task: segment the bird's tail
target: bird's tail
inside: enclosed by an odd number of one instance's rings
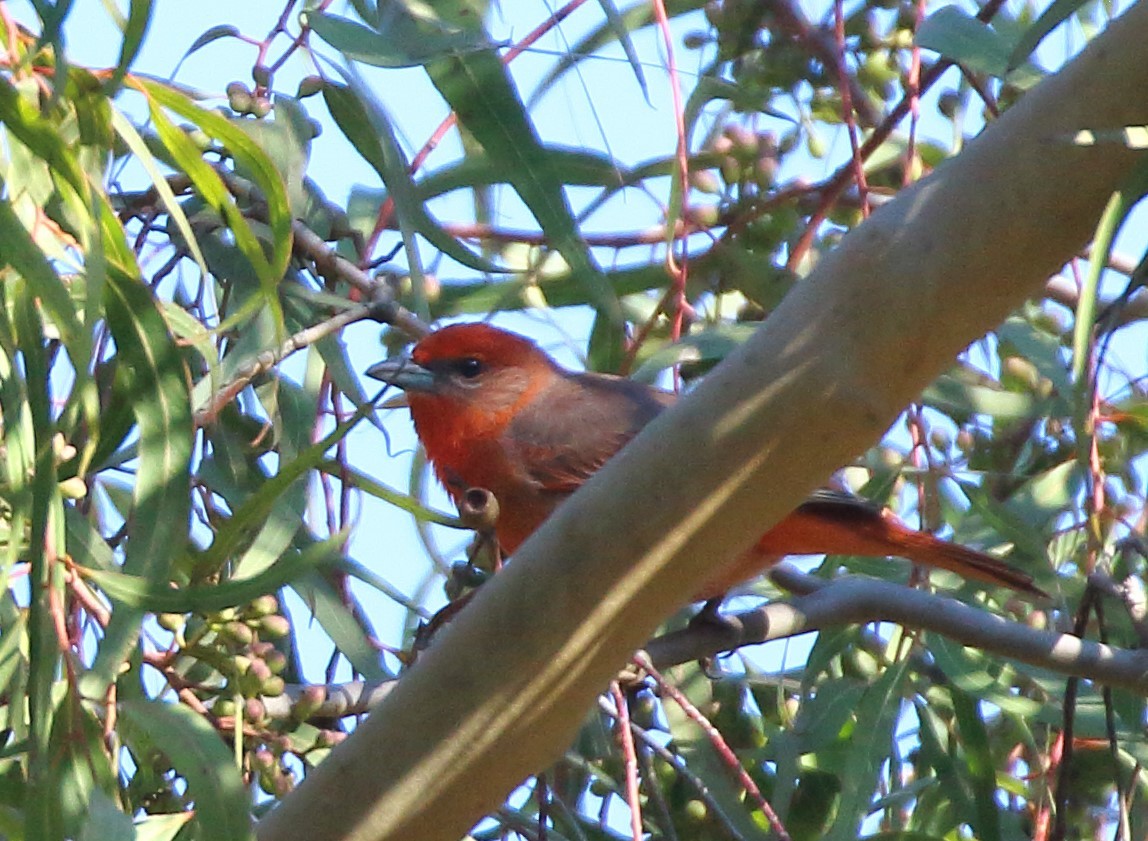
[[[708,599],[758,575],[786,555],[807,554],[825,554],[902,557],[919,564],[953,572],[965,578],[987,584],[1003,586],[1040,598],[1048,598],[1047,594],[1035,585],[1032,576],[992,556],[904,526],[890,511],[845,494],[825,492],[816,495],[767,532],[752,549],[708,583],[703,593]]]
[[[898,532],[895,547],[890,547],[888,554],[904,557],[918,564],[950,571],[968,579],[988,584],[1005,586],[1024,593],[1047,599],[1048,594],[1036,586],[1031,575],[1008,564],[995,557],[958,544],[939,539],[927,533],[894,524]]]

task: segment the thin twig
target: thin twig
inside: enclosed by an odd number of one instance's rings
[[[637,666],[647,672],[656,682],[664,694],[668,694],[690,719],[704,731],[721,760],[737,778],[739,783],[753,802],[765,816],[771,827],[782,841],[790,841],[790,837],[779,817],[748,773],[721,733],[717,729],[678,688],[666,680],[653,664],[646,652],[641,651],[634,655],[633,661]]]
[[[293,248],[296,255],[310,261],[321,276],[333,282],[343,281],[358,289],[376,310],[375,317],[402,330],[413,338],[420,338],[429,332],[429,327],[414,314],[396,302],[391,290],[330,248],[321,237],[297,219],[292,225],[293,237]]]
[[[642,826],[642,816],[638,785],[638,765],[630,719],[628,702],[616,680],[611,682],[609,690],[617,711],[615,715],[617,736],[622,752],[625,777],[625,794],[630,813],[630,828],[633,841],[641,841],[643,833]]]
[[[631,728],[634,734],[647,748],[666,762],[697,791],[700,798],[712,815],[724,824],[726,830],[735,841],[745,841],[744,837],[734,826],[710,791],[705,781],[691,771],[683,758],[663,745],[648,731],[638,725],[631,723]],[[617,715],[617,709],[604,696],[600,696],[598,701],[600,709],[613,718]]]
[[[249,385],[254,379],[267,372],[298,350],[308,347],[351,324],[366,319],[385,320],[380,318],[376,304],[359,304],[342,311],[323,322],[304,329],[290,336],[277,348],[265,350],[241,366],[235,374],[214,393],[205,406],[195,412],[195,424],[201,426],[213,422],[221,410]]]

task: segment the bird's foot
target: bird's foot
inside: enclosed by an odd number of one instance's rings
[[[697,629],[718,630],[723,632],[740,631],[740,625],[734,620],[722,614],[720,610],[724,597],[718,597],[707,600],[702,607],[689,621],[687,627],[691,630]]]

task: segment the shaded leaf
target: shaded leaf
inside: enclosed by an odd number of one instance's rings
[[[216,584],[175,589],[155,586],[140,576],[86,569],[81,570],[82,574],[94,582],[111,598],[117,602],[140,610],[155,613],[207,613],[246,604],[263,595],[273,593],[302,577],[315,568],[330,563],[340,554],[345,535],[338,534],[301,551],[291,551],[284,554],[273,564],[259,573],[248,578],[230,579]]]
[[[135,841],[172,841],[192,819],[194,815],[188,812],[146,815],[135,824]]]
[[[1052,0],[1041,12],[1037,20],[1024,31],[1009,57],[1006,69],[1012,70],[1020,66],[1029,58],[1046,36],[1078,10],[1089,3],[1089,0]]]
[[[1001,826],[999,810],[996,801],[996,773],[991,753],[989,735],[978,704],[973,698],[958,690],[951,693],[958,726],[968,778],[971,782],[975,801],[975,810],[971,818],[972,828],[977,838],[987,841],[998,841],[1001,837]]]
[[[857,707],[854,733],[848,744],[840,774],[844,784],[835,820],[825,838],[834,841],[852,841],[856,838],[863,820],[869,813],[879,769],[890,755],[894,731],[901,710],[902,686],[908,672],[907,660],[887,668],[876,681],[869,686]]]
[[[494,49],[495,45],[487,40],[484,33],[452,27],[434,16],[416,14],[410,5],[402,2],[389,2],[380,8],[379,28],[372,28],[343,17],[327,12],[308,14],[307,19],[314,32],[350,59],[379,67],[396,68],[418,66],[443,56],[472,51]]]
[[[38,299],[66,345],[73,347],[82,334],[82,327],[77,317],[75,307],[67,289],[54,268],[20,221],[7,198],[0,198],[0,240],[3,244],[3,250],[0,254],[0,266],[9,265],[26,280],[32,292]]]
[[[126,574],[140,577],[156,588],[167,583],[171,564],[184,543],[188,527],[192,419],[184,364],[150,291],[135,279],[112,273],[105,287],[105,303],[108,325],[118,348],[117,360],[131,375],[130,403],[138,425],[140,462],[133,493],[132,529],[127,543],[123,569]],[[139,617],[127,611],[115,611],[92,669],[85,677],[85,681],[99,681],[97,688],[114,678],[137,635]]]
[[[96,789],[89,798],[85,817],[77,841],[137,841],[138,837],[131,817],[120,810],[107,794]]]
[[[380,105],[358,84],[347,86],[328,84],[323,89],[324,100],[337,124],[358,152],[375,170],[386,185],[400,217],[437,249],[461,264],[480,271],[499,272],[498,268],[464,246],[444,231],[439,223],[426,211],[409,172],[409,165],[397,141],[390,120]]]
[[[1008,71],[1012,47],[1003,36],[957,6],[947,5],[940,8],[926,19],[917,30],[916,39],[918,46],[935,51],[950,60],[961,64],[975,72],[981,72],[1002,78]]]
[[[930,635],[930,648],[937,664],[952,681],[957,690],[978,699],[992,703],[1008,714],[1020,717],[1034,716],[1043,706],[1034,700],[1016,694],[1007,676],[998,676],[992,673],[1000,671],[998,661],[938,635]]]
[[[315,619],[332,640],[341,656],[345,657],[355,671],[369,681],[381,681],[393,677],[381,666],[378,649],[371,644],[366,632],[351,610],[325,577],[315,572],[293,581],[291,585],[310,610]]]
[[[491,53],[475,53],[432,62],[426,66],[430,78],[466,128],[481,145],[487,155],[507,172],[512,185],[539,223],[549,242],[585,284],[589,301],[598,311],[601,357],[594,362],[597,370],[617,370],[622,360],[622,318],[616,294],[610,287],[584,243],[564,191],[565,186],[548,166],[548,156],[505,68],[497,56]]]
[[[186,780],[188,795],[196,804],[194,823],[201,827],[202,836],[223,841],[250,841],[254,836],[249,815],[249,796],[231,753],[219,735],[205,719],[180,704],[140,700],[120,701],[119,718],[126,743],[139,757],[157,749],[167,756],[176,772]]]

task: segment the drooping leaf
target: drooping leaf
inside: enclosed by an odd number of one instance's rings
[[[340,654],[345,657],[355,671],[370,681],[380,681],[393,677],[381,666],[378,649],[373,646],[362,623],[352,613],[351,609],[327,578],[315,572],[294,580],[291,586],[307,606],[318,623],[332,640]]]
[[[130,370],[133,389],[130,400],[139,431],[140,463],[133,492],[132,528],[127,544],[123,568],[125,574],[140,577],[156,588],[166,583],[172,563],[184,544],[188,527],[192,422],[185,367],[177,348],[150,291],[137,280],[113,272],[105,288],[105,304],[109,329],[116,341],[118,363]],[[114,612],[95,663],[84,679],[101,688],[113,679],[134,642],[139,626],[139,615],[127,610]]]
[[[137,78],[133,84],[148,97],[151,117],[165,146],[192,180],[197,190],[210,205],[225,218],[238,246],[259,278],[265,303],[281,322],[282,316],[276,288],[286,269],[292,247],[292,215],[283,179],[274,164],[252,139],[219,114],[204,110],[175,88],[150,80]],[[194,143],[168,119],[163,109],[168,109],[191,122],[222,143],[243,169],[254,181],[266,206],[270,245],[270,258],[266,255],[248,220],[218,174],[204,160]]]
[[[971,16],[958,6],[945,5],[927,17],[918,29],[916,39],[918,46],[935,51],[950,60],[961,64],[973,71],[1003,78],[1009,69],[1012,46],[1007,40],[988,25]]]
[[[844,786],[833,825],[824,837],[830,841],[842,841],[855,839],[863,821],[869,813],[878,770],[890,755],[895,727],[901,711],[903,684],[908,673],[907,660],[889,667],[868,687],[857,708],[854,735],[849,741],[840,773]]]
[[[391,122],[382,108],[360,85],[352,83],[348,86],[329,84],[323,90],[324,99],[336,122],[355,148],[376,171],[387,187],[389,196],[394,200],[397,213],[433,246],[461,264],[480,271],[498,272],[499,268],[472,252],[444,231],[439,223],[426,211],[409,172],[409,167],[395,136]]]
[[[24,278],[54,324],[65,344],[72,345],[81,334],[82,328],[76,314],[76,308],[65,285],[54,268],[29,234],[6,198],[0,198],[0,241],[4,242],[0,253],[0,268],[8,265]]]
[[[1050,33],[1079,9],[1087,4],[1089,0],[1052,0],[1041,12],[1037,20],[1028,27],[1021,36],[1008,59],[1007,68],[1013,70],[1025,62],[1044,39]]]
[[[248,603],[261,596],[272,593],[300,579],[319,566],[328,564],[338,555],[345,536],[341,534],[313,544],[307,550],[287,552],[272,565],[250,578],[228,580],[216,584],[174,589],[156,586],[142,577],[115,572],[86,569],[80,571],[117,603],[142,611],[157,613],[208,613]]]
[[[616,370],[622,361],[622,319],[617,297],[581,238],[578,225],[565,194],[565,186],[548,165],[548,155],[505,67],[494,54],[482,52],[442,59],[429,63],[426,68],[431,80],[465,127],[483,148],[486,154],[509,174],[510,183],[539,223],[551,247],[558,252],[586,286],[588,299],[598,312],[600,342],[590,350],[592,355],[599,353],[595,367],[601,370]]]
[[[347,18],[327,12],[309,14],[306,19],[318,35],[350,59],[379,67],[396,68],[419,66],[443,56],[495,48],[482,32],[450,26],[435,16],[415,14],[413,4],[390,2],[381,9],[379,27],[372,28]]]
[[[156,4],[151,0],[131,0],[126,24],[123,29],[123,39],[120,50],[120,55],[111,77],[108,81],[106,88],[108,92],[116,91],[124,77],[139,54],[152,19],[153,11]]]
[[[249,814],[249,796],[231,753],[219,735],[203,717],[180,704],[140,700],[125,700],[119,704],[119,717],[126,744],[138,755],[147,755],[154,750],[163,751],[178,774],[186,780],[189,797],[197,803],[194,823],[201,827],[202,836],[225,841],[249,841],[254,837]]]

